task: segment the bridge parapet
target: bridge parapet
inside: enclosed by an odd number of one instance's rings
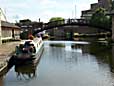
[[[83,19],[66,19],[62,20],[49,22],[44,24],[41,30],[38,30],[34,32],[37,33],[44,30],[52,29],[58,27],[69,25],[73,25],[84,26],[91,26],[91,25],[89,20]],[[92,26],[93,27],[94,27],[106,30],[111,31],[109,29],[101,28],[103,27]]]
[[[73,24],[77,25],[80,24],[78,25],[82,24],[80,25],[85,24],[83,25],[88,24],[89,24],[89,21],[84,19],[65,19],[63,20],[55,21],[49,22],[44,25],[43,29],[54,27],[56,27],[64,25],[72,25]]]

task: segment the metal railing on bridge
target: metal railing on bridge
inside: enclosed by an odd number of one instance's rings
[[[44,30],[51,29],[51,28],[63,26],[68,25],[88,25],[89,24],[89,20],[83,19],[66,19],[62,20],[49,22],[42,26],[44,27],[42,29]]]
[[[112,32],[111,31],[111,29],[102,27],[98,25],[99,26],[95,26],[91,25],[90,20],[84,19],[65,19],[63,20],[55,21],[49,22],[44,24],[41,29],[34,32],[34,34],[35,34],[42,31],[55,28],[58,27],[70,25],[74,25],[83,26],[89,26],[102,29],[108,31]]]

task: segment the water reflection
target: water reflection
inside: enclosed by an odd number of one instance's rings
[[[65,47],[55,47],[57,46],[50,47],[46,47],[45,55],[43,56],[44,58],[41,65],[46,65],[47,74],[49,74],[50,75],[47,75],[44,73],[45,74],[44,77],[39,84],[39,86],[46,86],[46,85],[42,83],[46,83],[45,79],[46,80],[47,79],[46,76],[49,78],[48,82],[48,86],[63,86],[61,85],[68,86],[74,86],[74,84],[77,86],[113,86],[113,79],[112,75],[113,75],[110,71],[110,63],[109,61],[111,57],[112,53],[111,47],[109,45],[96,42],[97,43],[84,43],[86,44],[78,43],[73,43],[67,42],[65,45]],[[55,79],[51,78],[54,77]],[[44,63],[45,61],[46,63],[46,64]],[[48,73],[51,73],[51,76],[50,74]],[[55,85],[56,84],[58,85]]]
[[[72,42],[68,41],[70,42],[61,42],[63,43],[57,42],[45,42],[45,49],[40,61],[39,65],[38,70],[36,70],[36,66],[28,66],[28,65],[24,67],[16,67],[9,72],[6,77],[4,86],[113,86],[114,84],[114,72],[113,74],[114,68],[114,46],[111,46],[107,44],[96,42],[89,43],[85,42]],[[37,77],[36,78],[36,73],[39,76]],[[15,77],[15,73],[16,71],[16,78]],[[24,82],[24,81],[28,81],[29,82]],[[17,79],[18,77],[18,80],[15,80]],[[11,72],[14,71],[15,71],[15,72]]]
[[[96,60],[97,64],[98,62],[99,68],[105,64],[105,66],[109,66],[109,67],[112,73],[112,70],[114,70],[114,46],[113,46],[106,44],[98,42],[92,42],[88,45],[76,45],[78,44],[72,45],[73,50],[74,49],[81,49],[82,50],[82,54],[85,55],[89,54],[90,55],[94,56]]]
[[[34,78],[35,76],[36,78],[36,65],[32,64],[28,64],[30,65],[17,66],[15,66],[15,70],[17,77],[17,79],[21,80],[25,79],[23,80],[29,80]]]
[[[114,64],[113,66],[114,62],[114,61],[113,57],[114,58],[113,54],[114,48],[113,50],[113,46],[110,45],[106,43],[107,44],[97,42],[95,43],[96,42],[90,44],[90,49],[89,47],[90,51],[90,54],[94,55],[96,57],[99,67],[100,70],[106,69],[106,68],[108,69],[104,71],[106,72],[110,72],[111,75],[113,72],[112,70],[114,69]]]
[[[3,76],[1,76],[0,79],[0,86],[4,86],[3,81]]]
[[[72,44],[72,46],[71,44],[72,50],[77,50],[79,53],[79,51],[83,53],[81,54],[85,54],[89,53],[89,45],[76,44]]]
[[[110,62],[110,66],[111,72],[113,72],[114,74],[114,46],[112,46],[112,56],[109,60]]]

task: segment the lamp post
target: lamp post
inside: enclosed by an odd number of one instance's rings
[[[1,25],[1,15],[2,17],[1,12],[1,7],[0,10],[0,46],[2,43],[2,31],[1,28],[2,30]]]
[[[75,20],[76,18],[76,12],[77,14],[76,7],[76,0],[74,0],[75,6],[74,10],[75,14]]]
[[[75,20],[76,18],[76,3],[75,5]]]

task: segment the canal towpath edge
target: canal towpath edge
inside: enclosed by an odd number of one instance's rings
[[[7,68],[8,62],[7,61],[9,60],[11,56],[14,52],[15,51],[15,47],[19,44],[19,40],[18,42],[11,42],[5,43],[1,45],[0,46],[0,73],[6,66]]]

